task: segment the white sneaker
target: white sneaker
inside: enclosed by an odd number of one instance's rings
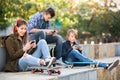
[[[107,69],[110,71],[114,68],[118,66],[119,64],[119,60],[114,61],[112,64],[109,65]]]
[[[64,63],[64,62],[60,60],[56,60],[55,64],[59,66],[68,67],[68,65]]]
[[[48,63],[47,67],[50,68],[52,64],[56,61],[56,58],[55,57],[51,57],[50,61],[48,62],[50,63],[46,62]]]

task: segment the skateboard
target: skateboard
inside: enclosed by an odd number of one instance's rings
[[[98,62],[73,62],[65,61],[65,63],[72,66],[73,68],[75,64],[76,65],[80,65],[82,66],[86,65],[90,65],[90,67],[92,67],[96,68],[98,66],[97,63]]]
[[[57,73],[59,76],[61,73],[62,72],[58,69],[62,67],[61,66],[57,66],[55,67],[48,68],[46,67],[30,67],[30,68],[32,72],[33,73],[37,72],[41,72],[42,73],[47,72],[48,74],[49,75]]]

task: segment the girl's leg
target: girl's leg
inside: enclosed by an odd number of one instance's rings
[[[25,56],[27,57],[21,57],[18,62],[19,68],[20,70],[25,71],[26,70],[28,66],[40,66],[40,59],[32,56],[30,55]]]
[[[46,58],[51,58],[48,46],[45,40],[42,39],[38,41],[40,42],[37,43],[37,48],[33,54],[31,55],[38,58],[48,59]]]
[[[19,66],[20,70],[26,70],[28,66],[40,66],[40,58],[45,59],[46,62],[48,62],[52,59],[51,58],[50,54],[49,49],[45,40],[41,39],[43,40],[39,40],[37,44],[37,48],[33,54],[31,55],[29,55],[25,57],[20,58],[19,61]]]
[[[87,62],[97,62],[93,60],[92,59],[88,58],[82,54],[77,50],[73,50],[69,53],[72,55],[73,58],[73,56],[80,61]],[[108,66],[106,65],[108,64],[104,63],[99,62],[98,65],[100,67],[104,67],[104,68]]]

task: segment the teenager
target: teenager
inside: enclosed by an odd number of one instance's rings
[[[18,20],[17,20],[15,25],[14,27],[13,34],[9,35],[6,39],[5,42],[5,46],[8,54],[7,55],[7,64],[5,66],[5,71],[10,71],[14,72],[19,71],[26,71],[28,67],[33,66],[39,66],[46,65],[47,67],[51,67],[52,64],[55,60],[55,58],[50,56],[49,50],[47,44],[45,40],[39,40],[37,44],[36,44],[35,40],[31,41],[28,40],[27,29],[27,24],[25,20],[21,19],[20,19]]]
[[[78,36],[77,30],[73,29],[69,29],[67,32],[66,38],[68,39],[62,44],[62,58],[65,63],[65,61],[76,62],[97,62],[83,55],[81,52],[82,49],[81,48],[76,42],[76,40]],[[110,64],[99,62],[98,61],[98,66],[101,67],[105,68],[106,69],[111,70],[119,64],[119,60],[116,60],[116,61]]]

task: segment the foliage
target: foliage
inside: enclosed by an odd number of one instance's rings
[[[13,19],[20,18],[29,19],[29,16],[34,13],[38,10],[37,7],[38,6],[34,3],[30,2],[27,1],[29,0],[0,0],[1,5],[0,6],[0,28],[3,29],[7,27],[10,23],[16,21]]]
[[[18,18],[24,18],[25,20],[29,20],[30,16],[31,16],[35,13],[39,11],[39,12],[43,11],[49,7],[51,7],[55,9],[56,13],[56,15],[54,19],[52,19],[52,24],[54,28],[58,28],[60,30],[60,34],[64,36],[65,36],[66,32],[66,30],[70,28],[74,28],[78,30],[80,36],[78,37],[87,36],[102,36],[102,33],[106,33],[105,34],[113,37],[118,36],[120,36],[120,31],[119,33],[120,27],[120,14],[119,14],[120,12],[113,12],[109,10],[105,7],[104,6],[100,6],[97,2],[93,2],[92,0],[87,0],[89,1],[85,2],[81,0],[76,0],[77,1],[79,1],[76,3],[75,0],[6,0],[0,0],[1,5],[0,6],[0,29],[5,29],[9,24],[13,22]],[[86,32],[84,35],[83,32]]]

